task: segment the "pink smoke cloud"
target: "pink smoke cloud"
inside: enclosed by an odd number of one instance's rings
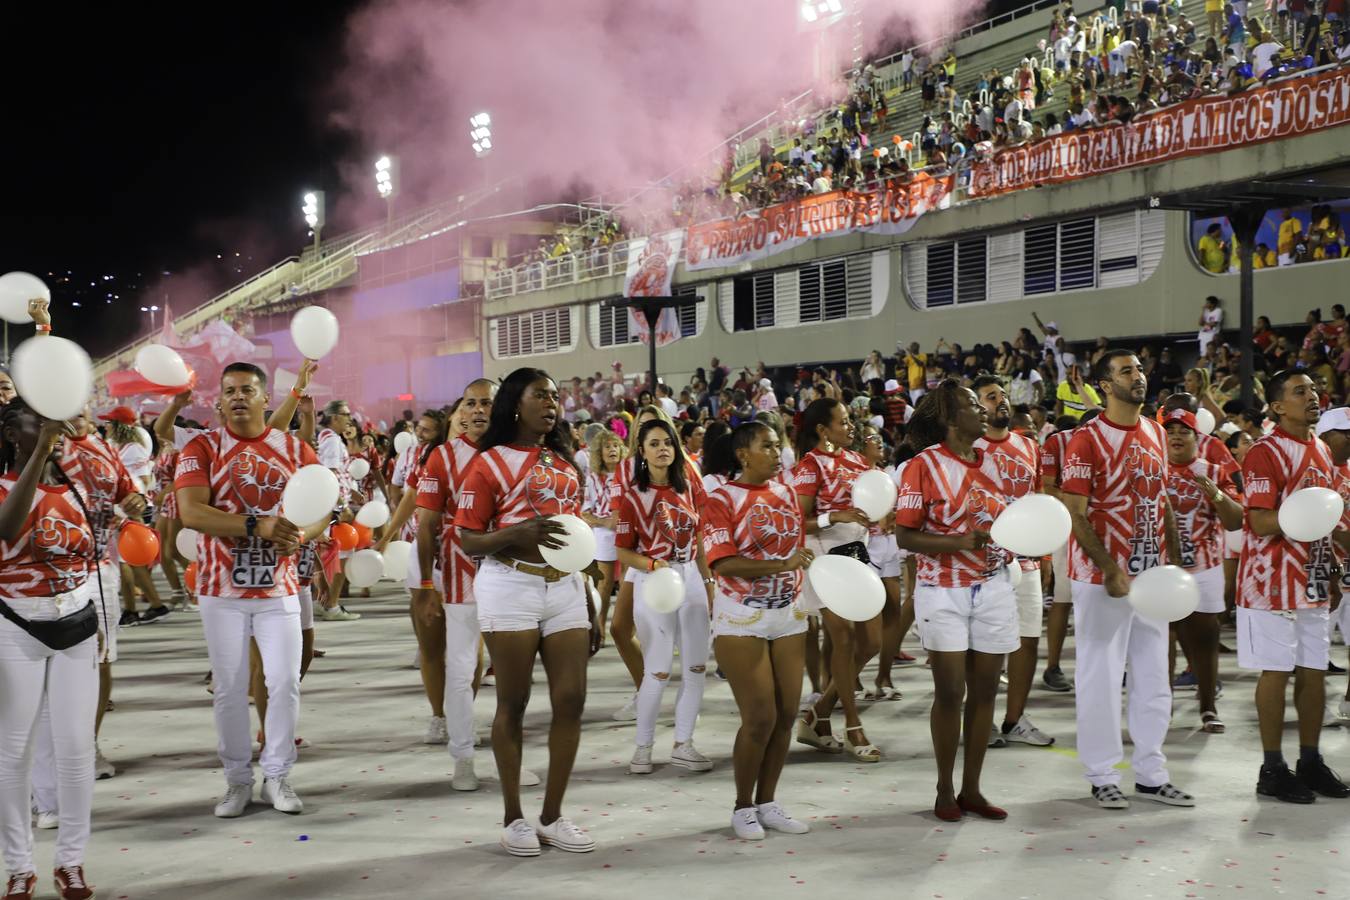
[[[328,125],[354,137],[368,157],[345,168],[350,195],[338,201],[368,217],[378,215],[370,166],[376,153],[397,153],[401,162],[401,207],[438,200],[513,175],[546,182],[552,191],[571,184],[614,196],[692,163],[684,178],[713,171],[717,160],[701,156],[740,128],[779,108],[783,101],[812,86],[827,92],[838,87],[833,65],[824,79],[814,77],[819,57],[848,65],[859,30],[867,50],[896,49],[901,38],[920,42],[950,34],[981,11],[984,0],[871,0],[863,8],[860,31],[849,16],[826,31],[800,28],[797,0],[582,0],[569,4],[534,0],[374,0],[348,22],[347,59],[338,67],[329,101]],[[469,116],[484,110],[491,112],[494,148],[489,158],[475,159],[469,146]]]

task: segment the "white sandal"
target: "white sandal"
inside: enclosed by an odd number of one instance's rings
[[[861,724],[857,726],[846,727],[844,745],[847,751],[856,761],[868,763],[878,763],[881,758],[881,750],[873,744],[857,745],[853,744],[848,735],[849,732],[865,730]]]
[[[813,710],[807,709],[803,714],[798,723],[795,738],[797,742],[814,748],[822,752],[834,754],[843,752],[843,745],[831,734],[820,735],[814,730],[817,721]]]

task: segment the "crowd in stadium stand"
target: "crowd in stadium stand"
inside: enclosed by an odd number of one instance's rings
[[[1346,236],[1339,212],[1331,204],[1318,204],[1310,208],[1307,229],[1294,209],[1288,208],[1280,210],[1274,250],[1267,242],[1257,240],[1253,253],[1253,269],[1260,269],[1344,258],[1347,254]],[[1208,224],[1196,244],[1196,255],[1202,267],[1214,274],[1239,271],[1240,243],[1222,221],[1215,221]]]

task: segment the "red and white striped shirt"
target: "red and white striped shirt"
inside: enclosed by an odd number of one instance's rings
[[[1165,431],[1159,423],[1142,417],[1134,427],[1120,426],[1101,414],[1087,424],[1074,429],[1066,447],[1059,486],[1066,493],[1088,497],[1087,518],[1108,554],[1127,575],[1134,576],[1163,563],[1165,534],[1167,463]],[[1071,535],[1069,554],[1069,572],[1071,580],[1101,585],[1105,576]]]
[[[470,465],[478,453],[478,446],[462,435],[435,448],[418,482],[417,507],[442,513],[441,530],[438,554],[445,584],[444,601],[448,603],[474,602],[472,587],[477,566],[474,559],[464,552],[455,523],[458,495],[462,488]]]
[[[12,541],[0,541],[0,596],[36,598],[57,596],[77,589],[87,580],[93,567],[94,543],[92,529],[70,487],[39,484],[19,535]],[[0,476],[0,503],[13,489],[18,477],[14,472]],[[82,481],[73,470],[65,470],[78,490],[83,491]],[[90,506],[92,498],[85,494],[85,503]]]
[[[499,445],[479,453],[470,465],[457,498],[455,526],[479,532],[504,528],[536,517],[563,514],[578,515],[581,505],[581,485],[572,463],[546,447],[512,445]]]
[[[925,449],[905,465],[897,497],[896,526],[938,535],[963,535],[975,530],[987,531],[1008,503],[997,464],[988,453],[976,449],[974,461],[963,460],[942,443]],[[917,582],[926,586],[947,587],[965,587],[983,583],[998,574],[1013,558],[1011,553],[991,543],[981,549],[931,555],[917,552]]]
[[[96,435],[89,435],[82,438],[66,438],[62,445],[61,467],[74,482],[80,485],[89,504],[89,513],[94,519],[94,536],[103,558],[108,558],[115,533],[116,516],[114,506],[130,495],[139,492],[117,451]]]
[[[1230,475],[1208,459],[1198,458],[1185,466],[1168,464],[1168,496],[1177,526],[1182,559],[1179,564],[1184,568],[1202,571],[1221,565],[1224,557],[1225,531],[1215,506],[1205,495],[1195,478],[1196,474],[1205,476],[1233,500],[1242,503],[1242,497]]]
[[[1350,565],[1347,565],[1347,556],[1333,541],[1333,547],[1340,561],[1341,567],[1340,587],[1343,603],[1350,601]],[[1350,510],[1350,463],[1341,465],[1336,469],[1339,477],[1337,481],[1337,490],[1346,506]]]
[[[815,498],[815,514],[853,509],[852,494],[853,483],[859,475],[869,470],[872,466],[859,454],[850,450],[839,450],[832,455],[818,449],[813,449],[805,454],[793,469],[791,483],[796,494],[802,497]]]
[[[1010,503],[1024,496],[1040,492],[1042,475],[1041,460],[1041,449],[1032,439],[1010,431],[1002,440],[983,437],[974,442],[974,447],[991,458],[1000,475],[1000,481],[1006,501]],[[1040,563],[1038,559],[1020,558],[1019,565],[1024,572],[1034,572],[1039,570]]]
[[[1330,601],[1329,588],[1335,562],[1331,537],[1312,543],[1297,542],[1281,535],[1259,536],[1252,530],[1249,512],[1244,521],[1243,547],[1239,561],[1237,603],[1244,608],[1281,611],[1317,607]],[[1276,510],[1293,492],[1310,487],[1324,487],[1339,491],[1342,478],[1325,443],[1315,436],[1303,442],[1277,427],[1250,447],[1242,465],[1246,509]]]
[[[338,508],[344,508],[349,505],[355,485],[348,471],[350,457],[345,440],[332,429],[324,427],[317,436],[318,451],[317,456],[319,463],[333,471],[337,477],[340,489]]]
[[[611,512],[617,508],[623,494],[634,488],[635,482],[636,465],[639,455],[630,455],[621,460],[614,472],[609,478],[609,500]],[[698,467],[693,461],[686,457],[685,462],[685,474],[686,480],[702,480],[702,474]]]
[[[251,440],[239,437],[223,427],[202,433],[181,451],[174,488],[209,487],[209,505],[236,515],[279,516],[281,500],[286,483],[300,467],[318,462],[315,452],[297,437],[267,427],[259,437]],[[224,538],[204,534],[199,538],[198,591],[203,596],[245,599],[275,598],[296,595],[298,587],[295,556],[279,557],[270,541],[260,538]]]
[[[703,545],[708,565],[726,557],[739,557],[755,560],[787,560],[804,546],[805,534],[800,506],[795,493],[776,479],[758,487],[731,481],[708,495],[703,512]],[[782,608],[792,604],[800,592],[802,572],[798,570],[750,579],[722,575],[714,569],[719,591],[733,601],[755,608]]]
[[[611,500],[612,474],[607,475],[588,470],[585,479],[585,496],[582,509],[587,513],[597,518],[609,518],[613,513],[614,506]]]
[[[658,560],[686,562],[695,558],[699,536],[700,511],[707,499],[701,481],[688,482],[685,492],[678,492],[673,487],[652,485],[646,491],[635,488],[627,492],[619,502],[615,546]]]
[[[1040,466],[1042,479],[1050,479],[1050,483],[1058,487],[1059,485],[1064,453],[1069,440],[1072,436],[1073,429],[1067,429],[1049,434],[1041,446],[1040,459]]]
[[[1240,468],[1231,452],[1224,442],[1210,435],[1196,432],[1198,455],[1202,458],[1216,465],[1222,474],[1230,478],[1240,472]],[[1212,479],[1218,485],[1218,480]]]

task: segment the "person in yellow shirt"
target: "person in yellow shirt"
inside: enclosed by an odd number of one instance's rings
[[[926,389],[926,368],[928,360],[928,355],[920,351],[920,346],[918,342],[912,342],[907,351],[900,349],[901,361],[906,365],[906,375],[911,404],[916,404]]]
[[[1197,250],[1201,265],[1206,271],[1217,274],[1224,272],[1226,267],[1227,245],[1222,236],[1222,226],[1216,222],[1208,226],[1205,234],[1199,240]]]
[[[1277,267],[1277,261],[1276,254],[1263,242],[1257,244],[1253,256],[1253,269],[1258,269],[1273,268]]]
[[[1060,383],[1056,392],[1056,417],[1068,416],[1077,421],[1088,410],[1102,408],[1101,398],[1095,389],[1083,381],[1082,368],[1076,363],[1069,367],[1066,380]]]
[[[1278,258],[1278,265],[1285,266],[1293,263],[1295,250],[1303,231],[1303,226],[1301,222],[1293,213],[1292,209],[1286,208],[1282,210],[1283,219],[1279,227],[1277,244]]]
[[[1210,36],[1218,40],[1223,33],[1224,17],[1224,0],[1205,0],[1205,10]]]

